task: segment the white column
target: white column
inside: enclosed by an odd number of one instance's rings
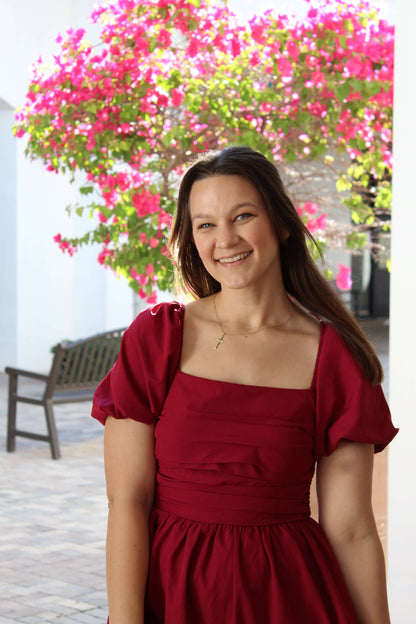
[[[16,361],[17,349],[17,269],[16,265],[17,253],[16,194],[16,151],[11,129],[14,116],[12,108],[0,98],[0,371],[9,363]]]
[[[415,397],[416,387],[416,281],[414,272],[416,268],[416,250],[414,220],[416,205],[415,183],[416,179],[416,159],[415,155],[416,135],[415,111],[416,93],[416,4],[407,0],[397,0],[397,13],[395,71],[393,213],[390,347],[390,402],[395,423],[401,429],[397,438],[392,444],[389,457],[388,553],[388,577],[392,624],[414,624],[416,620],[416,403]]]

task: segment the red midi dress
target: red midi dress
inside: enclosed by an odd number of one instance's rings
[[[251,386],[202,378],[182,373],[179,368],[184,310],[181,304],[173,302],[161,304],[140,314],[125,333],[117,362],[98,388],[94,397],[93,416],[104,423],[107,415],[138,420],[155,425],[155,451],[157,466],[155,502],[150,519],[151,550],[146,599],[145,624],[357,624],[353,608],[338,564],[322,529],[310,516],[309,491],[316,461],[332,452],[342,439],[374,444],[376,452],[382,450],[396,434],[381,388],[369,384],[340,337],[331,325],[322,323],[319,349],[310,389],[291,389]]]

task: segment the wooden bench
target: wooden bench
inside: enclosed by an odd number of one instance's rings
[[[121,339],[125,329],[120,329],[99,334],[76,342],[60,343],[53,349],[54,356],[49,374],[44,374],[8,367],[4,370],[9,376],[8,414],[7,437],[7,451],[11,452],[15,451],[15,437],[19,436],[49,442],[51,449],[52,457],[57,460],[60,456],[60,452],[53,408],[53,404],[58,404],[91,400],[97,385],[114,364],[120,349]],[[17,428],[16,418],[18,402],[44,406],[48,435],[24,431]],[[18,392],[18,378],[29,378],[46,384],[43,393]]]

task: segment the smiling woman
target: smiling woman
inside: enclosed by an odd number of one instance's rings
[[[95,392],[93,415],[105,424],[105,465],[110,504],[107,549],[110,624],[280,624],[389,624],[383,557],[371,506],[372,454],[383,449],[396,434],[379,382],[382,374],[380,363],[358,325],[312,261],[306,242],[308,233],[286,193],[274,164],[250,148],[234,147],[200,156],[182,178],[169,244],[184,286],[196,297],[189,304],[164,303],[139,315],[125,334],[117,363]],[[316,466],[320,524],[310,517],[309,490]]]

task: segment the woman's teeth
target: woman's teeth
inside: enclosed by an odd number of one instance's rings
[[[229,258],[223,258],[218,260],[218,262],[223,263],[232,263],[245,258],[251,253],[249,252],[245,252]]]

